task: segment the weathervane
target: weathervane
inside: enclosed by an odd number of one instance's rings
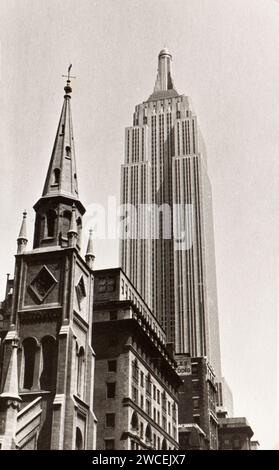
[[[71,76],[70,73],[72,66],[72,64],[70,64],[68,68],[68,73],[67,75],[63,75],[61,76],[67,78],[67,83],[64,89],[66,93],[65,97],[66,96],[69,96],[72,91],[72,89],[70,85],[70,79],[76,78],[75,76]]]
[[[70,71],[72,67],[72,64],[70,64],[68,68],[68,73],[67,75],[63,75],[61,76],[67,78],[67,81],[70,81],[71,78],[75,79],[76,77],[77,76],[72,76],[70,75]]]

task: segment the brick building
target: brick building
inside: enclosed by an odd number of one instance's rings
[[[94,306],[93,345],[96,355],[94,403],[98,420],[97,439],[97,449],[178,449],[178,421],[177,414],[178,388],[181,382],[176,372],[176,366],[171,349],[166,343],[165,333],[141,297],[120,268],[94,271]]]
[[[214,372],[206,357],[191,358],[187,355],[177,353],[176,358],[178,366],[177,371],[183,383],[179,391],[179,438],[180,448],[185,450],[196,449],[217,449],[218,445],[216,403],[217,403],[217,387]]]

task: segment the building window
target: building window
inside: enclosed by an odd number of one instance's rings
[[[143,438],[144,432],[144,427],[142,421],[140,424],[140,437]]]
[[[83,440],[82,433],[80,429],[81,428],[76,428],[76,450],[82,450],[84,448],[83,445]]]
[[[143,388],[144,384],[144,374],[141,370],[140,377],[140,384]]]
[[[166,411],[166,407],[167,401],[165,392],[163,392],[162,397],[162,408],[165,413]]]
[[[109,428],[114,428],[115,426],[115,413],[107,413],[106,416],[106,427]]]
[[[164,415],[162,418],[162,426],[165,431],[166,431],[166,418]]]
[[[132,366],[132,377],[135,382],[138,382],[139,372],[138,363],[136,359],[134,361],[133,359]]]
[[[47,237],[54,237],[55,227],[56,214],[55,211],[51,210],[49,210],[46,215],[47,229]]]
[[[152,440],[152,437],[151,426],[148,424],[146,428],[145,435],[145,439],[147,443],[151,444]]]
[[[108,372],[116,372],[117,370],[117,361],[115,360],[108,360]]]
[[[157,401],[159,405],[160,403],[160,392],[161,391],[157,390]]]
[[[192,375],[198,375],[198,365],[196,364],[192,364]]]
[[[65,149],[66,153],[66,157],[69,158],[71,158],[71,147],[70,146],[66,146]]]
[[[152,390],[151,377],[149,373],[146,378],[146,392],[150,397],[151,395],[151,388]]]
[[[105,450],[114,450],[115,448],[115,440],[113,439],[105,439]]]
[[[197,423],[195,424],[200,425],[200,416],[199,415],[195,415],[194,417],[193,415],[193,419],[194,423]]]
[[[84,371],[84,367],[85,357],[84,348],[82,347],[80,347],[77,353],[77,394],[82,397],[83,393]]]
[[[193,399],[193,409],[195,410],[199,409],[199,399]]]
[[[136,404],[138,401],[138,391],[136,387],[134,386],[132,386],[132,399]]]
[[[48,390],[52,390],[54,383],[54,376],[56,360],[56,342],[54,338],[50,336],[45,336],[41,342],[42,347],[42,351],[43,369],[40,378],[40,385],[41,389]]]
[[[116,388],[116,382],[110,382],[106,384],[107,388],[107,398],[115,398]]]
[[[118,314],[117,316],[117,311],[110,311],[110,321],[114,321],[117,320]]]
[[[138,415],[134,410],[131,420],[131,427],[133,431],[138,431],[139,427],[139,424]]]
[[[151,402],[148,400],[146,400],[146,412],[150,417],[151,413]]]
[[[23,341],[24,361],[24,371],[23,388],[31,390],[34,381],[35,363],[37,344],[36,340],[33,338],[27,338]]]
[[[58,185],[60,181],[60,170],[59,168],[55,168],[53,174],[53,183],[54,185]]]
[[[144,409],[144,399],[143,395],[141,395],[140,406],[143,411]]]
[[[156,387],[157,386],[153,385],[153,399],[156,400]]]

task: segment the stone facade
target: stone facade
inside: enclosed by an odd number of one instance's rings
[[[121,269],[95,271],[93,341],[93,345],[96,355],[95,390],[94,395],[95,399],[94,406],[97,411],[98,424],[97,437],[97,449],[177,449],[178,445],[178,420],[177,413],[178,391],[180,380],[175,371],[176,364],[171,351],[167,346],[164,332],[141,297]]]

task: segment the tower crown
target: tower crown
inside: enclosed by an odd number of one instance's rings
[[[171,64],[172,62],[172,56],[169,51],[165,46],[159,53],[158,58],[158,65],[157,76],[153,93],[149,98],[148,101],[159,99],[161,99],[178,96],[178,94],[174,87]]]

